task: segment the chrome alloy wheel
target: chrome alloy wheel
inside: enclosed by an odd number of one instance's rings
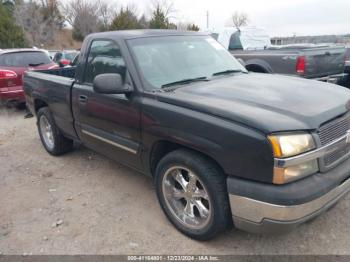
[[[45,144],[51,151],[54,147],[54,141],[52,127],[45,115],[43,115],[40,117],[39,124],[40,130]]]
[[[180,166],[175,166],[167,170],[162,181],[162,190],[167,206],[179,222],[183,224],[183,225],[192,229],[202,229],[208,224],[212,215],[210,199],[206,189],[203,183],[198,176],[188,169]]]

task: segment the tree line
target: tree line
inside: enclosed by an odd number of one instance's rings
[[[200,29],[197,25],[190,23],[179,23],[175,24],[174,21],[176,11],[172,0],[153,0],[150,5],[149,15],[140,14],[135,5],[119,6],[107,0],[73,0],[61,2],[61,0],[0,0],[0,48],[13,48],[29,46],[45,46],[53,43],[58,32],[66,27],[71,28],[73,39],[81,42],[87,34],[97,32],[115,30],[140,29],[173,29],[197,31]]]

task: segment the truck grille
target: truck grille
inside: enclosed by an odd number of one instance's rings
[[[344,146],[344,141],[342,141],[342,145],[335,151],[326,155],[324,158],[324,162],[326,167],[330,166],[338,160],[345,156],[346,155],[350,152],[350,146],[349,144],[345,144]]]
[[[346,135],[347,131],[350,130],[350,113],[329,122],[320,127],[318,133],[320,140],[322,146],[326,145],[343,136]],[[330,153],[325,156],[323,160],[326,167],[330,166],[338,160],[342,158],[350,152],[350,146],[343,141],[341,141],[337,150]]]

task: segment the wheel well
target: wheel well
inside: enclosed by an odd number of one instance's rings
[[[152,177],[155,173],[155,171],[158,164],[162,158],[171,152],[180,149],[186,149],[194,152],[200,154],[216,165],[222,172],[224,175],[224,172],[220,165],[218,164],[216,160],[209,156],[197,150],[175,143],[164,140],[155,143],[152,148],[150,159],[150,166]]]
[[[38,110],[44,107],[47,107],[48,106],[47,103],[39,99],[38,99],[34,101],[35,112],[38,112]]]
[[[260,73],[268,73],[268,70],[263,67],[259,65],[251,64],[252,65],[247,65],[246,68],[248,71]]]

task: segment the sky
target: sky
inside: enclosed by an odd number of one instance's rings
[[[350,34],[350,0],[248,0],[173,0],[174,6],[177,11],[173,14],[176,18],[175,22],[190,22],[199,25],[201,29],[206,29],[206,13],[209,12],[209,29],[217,29],[230,25],[230,16],[236,11],[247,13],[249,18],[249,25],[261,27],[265,28],[270,36],[314,35],[333,34]],[[144,12],[148,15],[150,12],[152,0],[110,0],[119,6],[129,4],[133,4],[137,9],[140,14]]]

